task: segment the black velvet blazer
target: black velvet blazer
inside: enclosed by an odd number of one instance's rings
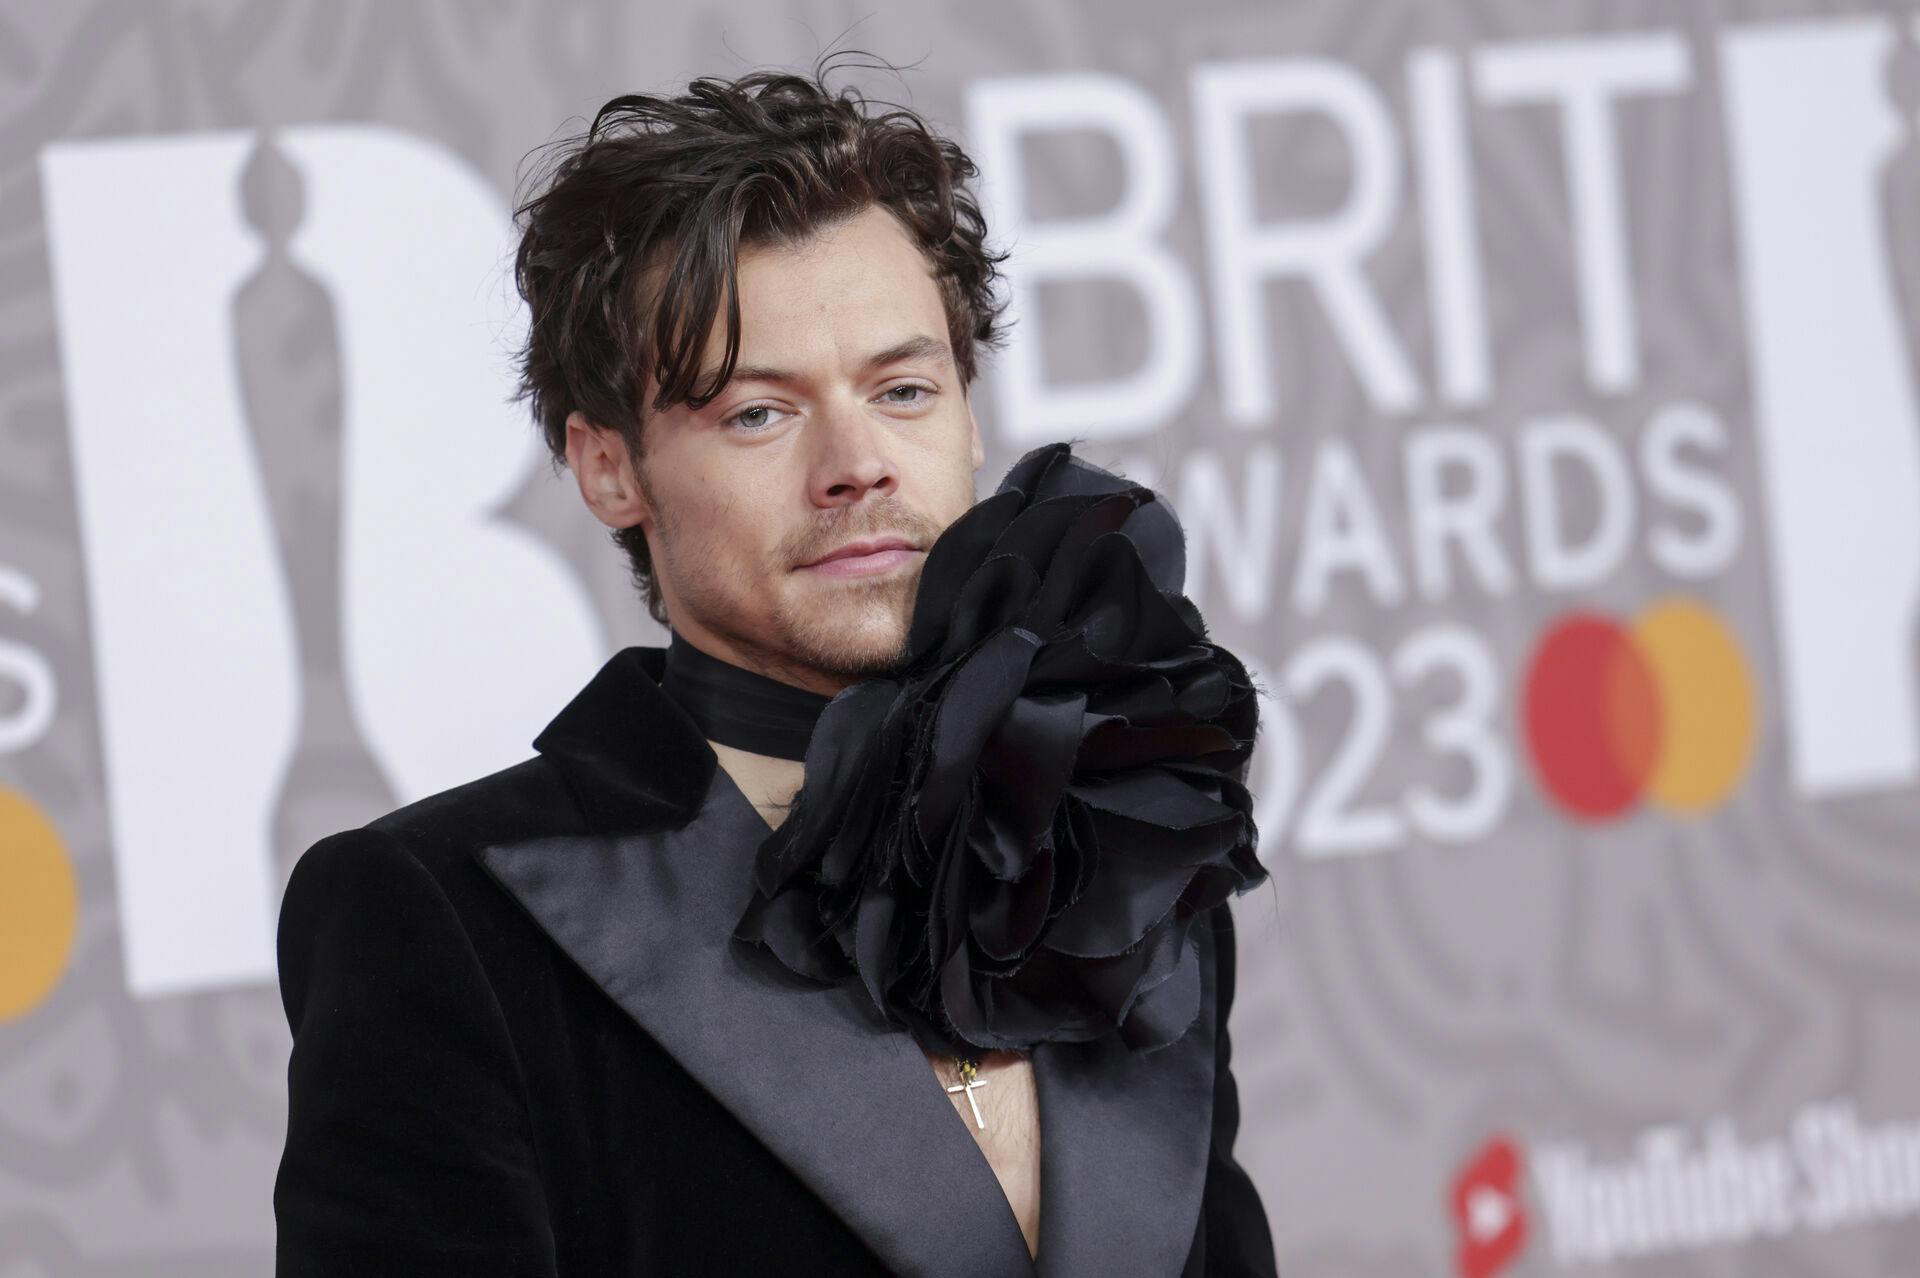
[[[1033,1052],[1042,1140],[1041,1242],[1034,1262],[996,1177],[911,1037],[884,1025],[862,993],[804,985],[730,933],[746,902],[753,853],[768,829],[684,713],[657,687],[664,649],[631,647],[617,654],[534,742],[540,756],[319,842],[297,863],[281,911],[277,946],[283,1003],[293,1031],[288,1135],[274,1193],[280,1275],[928,1274],[961,1276],[1274,1274],[1273,1248],[1261,1200],[1232,1154],[1239,1116],[1227,1034],[1235,948],[1226,906],[1198,928],[1204,999],[1198,1021],[1176,1044],[1137,1060],[1123,1048],[1044,1043]]]

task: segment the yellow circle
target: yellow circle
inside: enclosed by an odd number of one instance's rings
[[[70,861],[58,832],[30,799],[13,789],[0,784],[0,1022],[20,1017],[41,1002],[57,985],[65,969],[75,935],[78,911],[78,892]]]
[[[1755,745],[1755,691],[1750,669],[1738,639],[1713,610],[1692,599],[1677,596],[1658,601],[1643,611],[1632,627],[1635,640],[1654,677],[1662,710],[1663,734],[1646,794],[1655,803],[1676,813],[1699,814],[1723,802],[1745,773]]]

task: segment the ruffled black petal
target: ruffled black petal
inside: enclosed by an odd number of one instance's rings
[[[924,564],[904,663],[892,675],[851,686],[825,707],[808,746],[805,783],[788,818],[758,849],[753,893],[735,936],[764,947],[793,972],[826,983],[857,981],[885,1017],[945,1051],[1027,1049],[1041,1041],[1086,1041],[1115,1034],[1133,1050],[1152,1050],[1178,1039],[1197,1015],[1201,985],[1189,932],[1208,910],[1265,879],[1245,776],[1258,725],[1256,692],[1240,660],[1208,639],[1200,613],[1184,595],[1184,537],[1169,507],[1153,493],[1050,444],[1022,457],[993,496],[977,504],[936,539]]]

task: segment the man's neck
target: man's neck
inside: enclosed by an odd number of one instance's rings
[[[776,828],[783,823],[804,778],[804,762],[758,754],[709,740],[721,766],[770,827]]]
[[[852,676],[824,672],[783,659],[773,651],[747,647],[695,623],[687,622],[676,628],[681,639],[713,658],[777,681],[824,696],[831,697],[858,680]]]

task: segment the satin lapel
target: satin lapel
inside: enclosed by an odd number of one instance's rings
[[[1048,1278],[1093,1274],[1178,1274],[1184,1265],[1198,1227],[1211,1141],[1216,1009],[1214,939],[1203,924],[1195,927],[1202,993],[1197,1021],[1172,1045],[1140,1057],[1112,1039],[1100,1045],[1044,1043],[1033,1054],[1042,1131],[1041,1239],[1036,1266]]]
[[[887,1266],[901,1273],[966,1276],[1032,1275],[1035,1269],[1003,1191],[911,1037],[886,1027],[860,994],[805,985],[729,937],[748,897],[752,853],[768,828],[724,771],[719,768],[690,822],[671,828],[547,838],[488,847],[479,854],[486,867],[583,970],[845,1221]],[[1106,1253],[1106,1244],[1081,1235],[1116,1219],[1115,1203],[1140,1204],[1160,1197],[1098,1165],[1103,1156],[1160,1157],[1178,1144],[1168,1133],[1149,1136],[1116,1131],[1136,1118],[1135,1097],[1120,1097],[1133,1075],[1098,1065],[1061,1073],[1051,1090],[1068,1113],[1046,1130],[1067,1143],[1068,1167],[1044,1173],[1083,1223],[1049,1233],[1065,1257]],[[1163,1100],[1188,1086],[1185,1071],[1140,1076]],[[1082,1120],[1110,1130],[1075,1137],[1061,1125]],[[1072,1272],[1127,1272],[1130,1266],[1073,1267]],[[1145,1230],[1161,1253],[1172,1251],[1158,1230]],[[1074,1096],[1084,1078],[1095,1094]]]

